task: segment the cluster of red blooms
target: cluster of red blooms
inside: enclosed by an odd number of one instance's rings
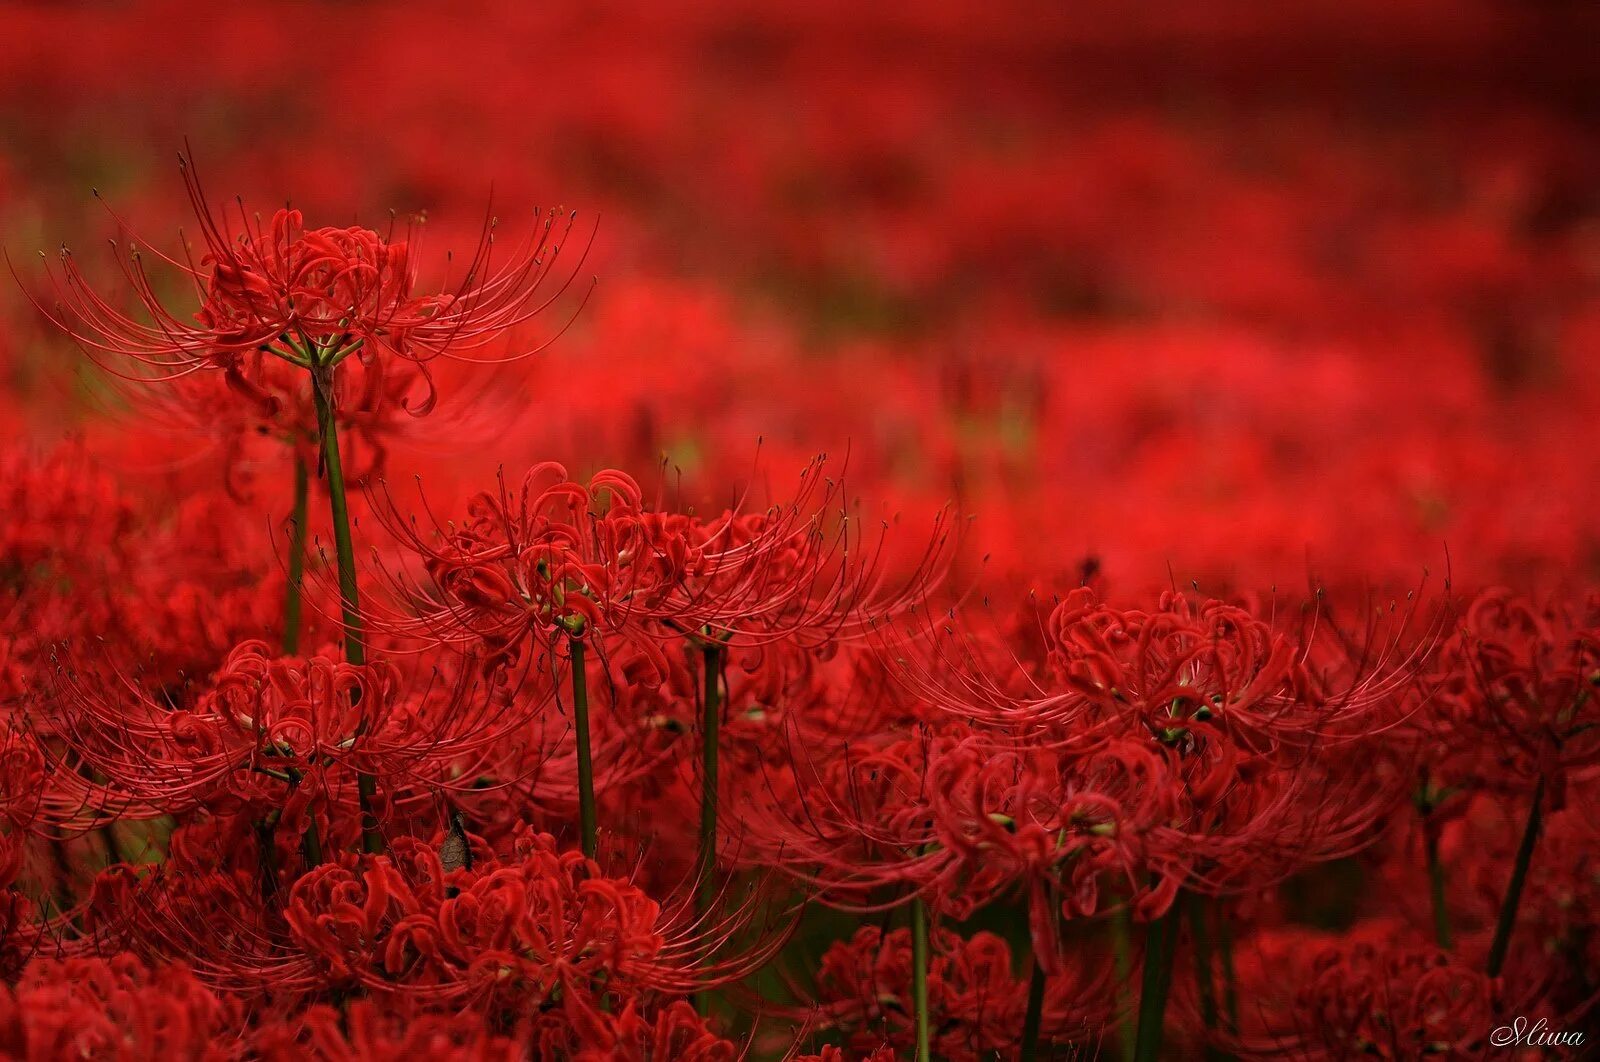
[[[1587,23],[1567,6],[1360,0],[1271,14],[1244,0],[1183,5],[1107,5],[1092,18],[964,0],[538,6],[479,0],[468,17],[399,19],[379,50],[364,5],[196,12],[191,0],[142,0],[119,9],[9,8],[0,112],[20,133],[0,166],[0,216],[14,276],[0,352],[0,1058],[57,1059],[865,1060],[1577,1058],[1600,1033],[1600,592],[1600,509],[1589,499],[1600,472],[1600,158],[1587,121],[1592,62],[1562,45]],[[191,226],[169,247],[170,183],[146,178],[117,138],[172,139],[190,131],[207,171],[181,160]],[[113,237],[109,260],[63,250],[33,266],[19,252],[54,230]],[[171,28],[135,70],[112,60],[133,18]],[[63,176],[99,183],[115,208],[74,223]],[[436,214],[363,226],[348,206],[420,199]],[[258,215],[216,188],[309,197]],[[516,206],[553,187],[584,201],[585,215]],[[17,102],[53,91],[48,122]]]

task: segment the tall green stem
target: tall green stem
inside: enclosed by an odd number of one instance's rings
[[[1438,827],[1429,819],[1425,819],[1423,825],[1427,867],[1429,876],[1432,913],[1437,947],[1447,951],[1452,947],[1451,927],[1446,902],[1446,875],[1440,856],[1440,841]]]
[[[304,566],[309,512],[309,467],[305,459],[297,453],[294,458],[293,507],[289,549],[287,593],[285,607],[284,653],[291,656],[298,654],[302,627]],[[269,899],[267,888],[276,891],[276,861],[274,845],[274,825],[270,820],[258,823],[258,838],[264,870],[263,899]],[[314,817],[310,817],[302,842],[302,850],[307,867],[321,865],[323,856],[320,837]]]
[[[597,857],[597,818],[594,785],[584,643],[578,636],[569,640],[574,719],[576,733],[579,810],[582,849],[586,857],[592,860]]]
[[[1148,927],[1138,1022],[1135,1056],[1136,1062],[1155,1062],[1160,1058],[1165,1012],[1173,974],[1173,955],[1184,904],[1184,895],[1180,893],[1168,913]]]
[[[313,392],[321,439],[323,463],[327,474],[340,589],[346,660],[353,665],[364,665],[366,657],[348,503],[331,394],[332,369],[314,369],[313,374]],[[364,851],[370,854],[382,854],[386,849],[375,811],[376,779],[366,771],[357,775]]]
[[[717,901],[717,824],[719,784],[719,741],[721,714],[721,679],[722,647],[706,642],[702,647],[703,677],[701,713],[702,761],[701,811],[696,868],[696,911],[701,924],[705,923]],[[700,1015],[708,1015],[711,1007],[711,992],[699,992],[694,999]]]
[[[1111,919],[1111,930],[1113,942],[1119,1013],[1131,981],[1132,965],[1131,951],[1132,944],[1130,902],[1118,906]],[[1135,1028],[1125,1015],[1119,1015],[1117,1022],[1117,1038],[1120,1058],[1125,1062],[1131,1062],[1136,1049]]]
[[[302,623],[302,593],[306,531],[309,502],[309,469],[304,458],[296,453],[294,460],[294,489],[293,512],[289,543],[288,578],[285,607],[284,653],[291,656],[298,654]]]
[[[1209,1037],[1216,1032],[1218,1025],[1218,1011],[1213,971],[1213,945],[1208,916],[1208,899],[1199,895],[1190,895],[1189,913],[1197,989],[1203,1026]],[[1230,1057],[1208,1042],[1204,1048],[1205,1057],[1212,1062],[1217,1062]]]
[[[1503,901],[1489,954],[1487,970],[1490,977],[1499,977],[1508,951],[1511,934],[1514,928],[1523,888],[1541,827],[1544,780],[1541,776],[1535,787],[1531,806],[1516,857],[1506,895]]]
[[[1224,988],[1224,1005],[1228,1020],[1228,1029],[1237,1034],[1239,1021],[1238,984],[1234,963],[1232,931],[1226,905],[1219,903],[1216,939]]]
[[[1035,958],[1032,966],[1020,1053],[1021,1062],[1033,1062],[1036,1058],[1041,1024],[1047,976]]]
[[[307,867],[313,867],[319,866],[325,861],[319,831],[314,818],[308,824],[307,828],[302,838],[302,851]]]
[[[359,610],[359,596],[346,488],[337,433],[336,419],[328,391],[332,386],[331,373],[316,383],[313,390],[320,431],[323,463],[327,475],[338,569],[346,659],[353,665],[365,664],[365,647],[362,622]]]
[[[719,739],[721,715],[720,677],[722,654],[722,647],[709,644],[703,647],[702,750],[702,774],[701,813],[697,867],[698,881],[697,890],[699,914],[704,917],[714,904],[717,893],[716,873],[717,859],[717,826],[719,783]]]
[[[929,959],[928,915],[924,901],[919,897],[912,901],[911,912],[913,955],[912,983],[916,1044],[916,1062],[930,1062],[932,1056],[927,988]]]
[[[276,854],[274,819],[264,818],[255,823],[255,837],[258,851],[260,897],[264,904],[270,904],[277,891],[278,883],[278,870]]]

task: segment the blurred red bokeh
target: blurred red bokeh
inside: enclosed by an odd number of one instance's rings
[[[466,424],[416,425],[431,490],[542,457],[648,475],[664,455],[691,494],[724,491],[759,465],[785,474],[815,452],[849,453],[851,493],[911,516],[953,499],[975,519],[973,541],[1005,576],[1071,569],[1092,553],[1123,586],[1194,577],[1211,586],[1394,578],[1450,563],[1458,580],[1561,580],[1593,571],[1600,515],[1587,487],[1600,471],[1600,242],[1594,68],[1581,46],[1597,20],[1585,5],[1472,3],[1101,5],[1074,14],[1053,3],[468,4],[441,16],[425,6],[358,4],[203,7],[173,2],[7,6],[0,228],[25,286],[39,282],[28,256],[67,240],[88,272],[113,277],[100,242],[118,230],[91,187],[157,247],[174,247],[184,208],[173,155],[187,141],[213,195],[267,208],[289,197],[316,222],[382,222],[390,211],[427,211],[424,271],[476,243],[489,195],[508,232],[527,232],[535,205],[565,204],[599,227],[585,267],[600,283],[570,332],[541,358],[494,381],[492,453]],[[4,344],[6,421],[41,446],[71,429],[102,436],[104,418],[71,382],[81,359],[38,330],[13,289]],[[103,445],[130,476],[151,472],[176,450],[191,475],[203,435],[129,446],[121,424]]]

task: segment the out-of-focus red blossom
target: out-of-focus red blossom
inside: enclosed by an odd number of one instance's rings
[[[638,993],[681,992],[741,976],[760,955],[726,955],[722,961],[703,963],[704,937],[716,940],[714,926],[692,927],[626,880],[606,877],[578,851],[559,852],[549,836],[529,836],[506,861],[478,859],[470,869],[445,870],[433,849],[413,843],[397,844],[397,861],[378,859],[357,872],[332,863],[311,870],[295,882],[285,909],[286,924],[299,958],[261,971],[262,976],[363,986],[376,993],[407,986],[426,999],[474,1001],[479,1006],[558,1007],[573,1022],[590,1021],[604,998],[627,999]]]
[[[1547,819],[1539,839],[1538,864],[1523,899],[1516,931],[1518,935],[1507,968],[1507,979],[1538,980],[1548,985],[1547,1003],[1559,1013],[1585,1013],[1600,989],[1600,936],[1589,913],[1600,898],[1600,847],[1592,818],[1575,805]],[[1479,911],[1494,910],[1505,886],[1498,871],[1515,858],[1511,829],[1501,829],[1494,840],[1468,856],[1465,876]]]
[[[310,377],[304,370],[258,349],[244,356],[243,375],[253,384],[255,401],[241,401],[237,389],[215,373],[201,372],[175,378],[161,388],[137,387],[138,421],[117,426],[120,435],[137,439],[148,460],[193,467],[197,451],[205,453],[207,442],[225,473],[229,492],[235,499],[255,493],[288,453],[314,466],[320,433],[316,420]],[[418,402],[422,385],[417,372],[407,366],[355,360],[345,362],[328,383],[345,466],[352,482],[365,482],[383,473],[393,441],[417,430],[410,411]],[[460,416],[451,416],[447,430],[460,430],[470,421]],[[430,379],[437,385],[440,372],[430,369]]]
[[[1014,896],[1026,906],[1038,961],[1051,973],[1060,969],[1059,919],[1092,916],[1115,904],[1130,903],[1143,921],[1161,915],[1171,903],[1182,881],[1182,835],[1168,825],[1179,815],[1176,791],[1159,758],[1135,743],[1108,742],[1079,755],[1006,749],[976,736],[954,732],[882,745],[841,749],[813,780],[818,764],[805,763],[799,785],[775,791],[772,806],[747,812],[742,855],[754,866],[778,866],[795,875],[826,900],[846,906],[871,907],[873,890],[899,885],[916,890],[942,912],[960,920],[998,899]],[[1102,889],[1117,899],[1102,901]]]
[[[652,1019],[640,1014],[636,1002],[630,1001],[620,1014],[590,1013],[582,1024],[574,1022],[572,1029],[577,1036],[558,1026],[547,1039],[535,1031],[535,1040],[542,1052],[553,1056],[564,1055],[586,1062],[613,1060],[620,1062],[671,1062],[682,1059],[692,1062],[731,1062],[740,1055],[736,1045],[710,1031],[707,1020],[696,1013],[689,1004],[681,1001],[659,1010]]]
[[[1566,805],[1570,777],[1600,762],[1600,601],[1592,598],[1577,606],[1555,601],[1542,607],[1503,588],[1483,592],[1468,606],[1459,631],[1440,655],[1435,695],[1439,708],[1423,718],[1430,738],[1437,742],[1444,760],[1432,766],[1442,785],[1488,785],[1511,791],[1526,791],[1540,782],[1554,811]]]
[[[1557,1010],[1583,1010],[1600,986],[1594,971],[1600,970],[1600,939],[1587,912],[1600,897],[1600,867],[1597,863],[1596,830],[1584,809],[1574,804],[1545,818],[1519,912],[1505,976],[1509,983],[1539,984]],[[1487,952],[1527,814],[1525,798],[1477,793],[1460,803],[1440,832],[1440,853],[1449,878],[1445,905],[1461,953],[1481,959]],[[1409,845],[1381,865],[1382,889],[1373,909],[1389,918],[1427,922],[1425,863],[1415,847]]]
[[[73,636],[95,636],[108,629],[118,612],[110,592],[114,581],[125,574],[125,541],[135,523],[131,504],[81,450],[70,445],[41,457],[20,450],[0,453],[0,509],[6,516],[0,523],[0,613],[5,637],[0,642],[0,706],[12,707],[38,682],[54,643]],[[64,585],[71,593],[55,592]]]
[[[658,924],[659,906],[637,890],[602,877],[577,852],[558,855],[547,842],[517,864],[502,868],[486,862],[467,872],[456,870],[458,895],[446,895],[446,873],[427,849],[416,850],[409,861],[423,860],[426,877],[409,884],[391,862],[379,861],[358,874],[333,864],[314,869],[295,883],[286,911],[289,929],[308,961],[335,979],[381,989],[398,980],[433,986],[433,993],[463,998],[494,992],[538,1003],[555,995],[571,1008],[587,993],[649,975],[666,944]]]
[[[982,931],[965,940],[953,932],[934,933],[928,979],[930,1023],[936,1031],[932,1047],[939,1057],[958,1062],[974,1062],[999,1055],[1008,1058],[1021,1035],[1029,986],[1013,976],[1011,951],[1002,938]],[[908,1053],[914,1045],[914,1009],[911,999],[911,934],[902,928],[886,934],[875,927],[864,927],[823,954],[817,974],[815,1019],[821,1029],[840,1032],[857,1057],[870,1058],[885,1047]],[[1041,1040],[1063,1058],[1098,1039],[1099,1029],[1114,1011],[1108,962],[1098,955],[1049,982],[1042,1013]]]
[[[880,1046],[866,1053],[859,1052],[849,1053],[834,1045],[828,1045],[820,1053],[796,1056],[796,1062],[896,1062],[902,1056],[894,1048],[886,1045]]]
[[[642,667],[634,676],[659,682],[670,668],[660,643],[690,632],[721,645],[803,640],[819,651],[914,600],[939,573],[945,540],[937,533],[916,572],[897,588],[888,582],[867,542],[829,509],[839,493],[819,459],[805,467],[794,498],[760,512],[729,511],[710,519],[649,507],[636,480],[620,471],[602,471],[584,485],[570,480],[560,464],[544,463],[529,469],[518,491],[483,492],[468,502],[466,519],[429,537],[390,506],[388,524],[420,558],[431,585],[416,588],[401,580],[404,613],[377,620],[400,634],[431,635],[485,659],[487,668],[518,659],[528,636],[616,636]]]
[[[0,991],[0,1050],[9,1058],[38,1062],[66,1057],[154,1062],[159,1059],[222,1060],[240,1056],[235,1034],[244,1012],[238,1002],[213,994],[180,965],[150,968],[126,953],[109,959],[91,958],[60,960],[41,958],[29,964],[16,984]]]
[[[1392,922],[1382,920],[1360,924],[1341,935],[1290,927],[1268,931],[1241,943],[1239,976],[1241,997],[1257,1001],[1240,1015],[1241,1035],[1227,1042],[1228,1048],[1250,1058],[1292,1057],[1314,1059],[1369,1057],[1389,1059],[1429,1058],[1470,1059],[1501,1048],[1511,1057],[1551,1057],[1549,1050],[1538,1045],[1491,1043],[1491,1035],[1520,1016],[1529,1024],[1543,1017],[1550,1028],[1563,1029],[1568,1020],[1538,1003],[1538,988],[1489,977],[1476,966],[1426,945]]]
[[[525,1048],[513,1037],[495,1034],[479,1014],[469,1011],[450,1013],[420,1011],[408,1006],[394,1006],[392,1001],[357,1000],[344,1011],[324,1005],[314,1006],[295,1016],[265,1023],[254,1035],[252,1047],[265,1062],[293,1062],[300,1059],[313,1059],[317,1062],[363,1062],[385,1058],[424,1057],[449,1062],[517,1062],[525,1057]]]
[[[1036,957],[1048,972],[1059,968],[1059,920],[1092,917],[1126,904],[1140,922],[1161,917],[1182,888],[1216,896],[1269,886],[1306,867],[1348,855],[1378,840],[1377,823],[1400,800],[1402,773],[1354,770],[1352,746],[1367,721],[1383,721],[1390,681],[1357,676],[1347,691],[1312,679],[1308,650],[1243,609],[1214,601],[1198,608],[1175,594],[1156,613],[1113,609],[1079,589],[1051,613],[1030,693],[1014,695],[1005,669],[990,676],[977,653],[935,653],[909,669],[914,689],[925,696],[939,723],[915,737],[810,745],[747,803],[742,856],[753,866],[779,866],[835,903],[871,908],[873,889],[910,888],[956,919],[1006,895],[1022,897],[1028,907]],[[915,652],[915,632],[891,650]],[[999,667],[1015,671],[1020,661],[1012,654]]]

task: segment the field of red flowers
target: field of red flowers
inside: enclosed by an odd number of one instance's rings
[[[1154,0],[883,0],[217,3],[0,3],[0,751],[0,1057],[21,1059],[870,1060],[1578,1059],[1600,1030],[1600,66],[1600,15],[1565,0]]]

